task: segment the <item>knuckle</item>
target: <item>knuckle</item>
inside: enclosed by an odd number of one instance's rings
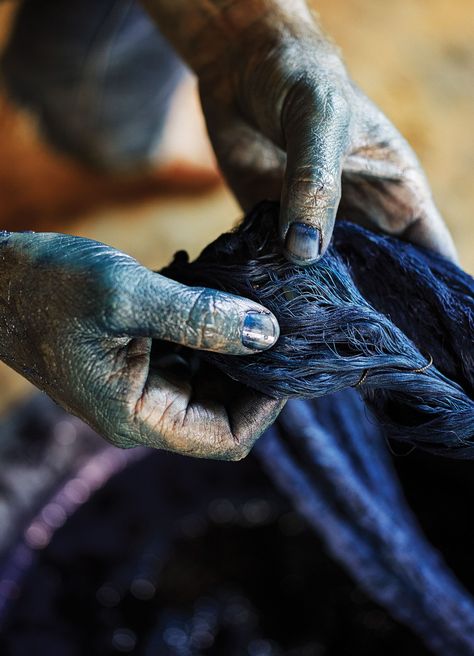
[[[108,290],[108,292],[101,308],[101,314],[104,326],[107,331],[113,333],[120,332],[124,327],[124,321],[130,314],[131,299],[121,290],[116,289]]]
[[[135,302],[135,290],[141,286],[137,284],[137,276],[135,271],[131,271],[129,267],[122,267],[117,265],[109,268],[104,274],[101,281],[101,314],[105,328],[113,332],[120,332],[127,324],[128,319],[133,317]]]
[[[302,207],[312,211],[322,210],[333,206],[338,201],[341,194],[341,182],[340,177],[337,173],[326,168],[320,165],[309,165],[306,167],[299,167],[295,171],[288,190],[288,198],[289,204]]]
[[[251,450],[257,436],[252,433],[248,433],[244,436],[239,430],[240,433],[231,434],[227,442],[227,449],[225,459],[232,461],[239,461],[247,457]]]
[[[235,462],[240,461],[246,458],[250,452],[250,447],[243,447],[239,445],[240,446],[235,446],[231,451],[230,455],[228,459],[231,461]]]
[[[328,76],[310,77],[306,76],[294,86],[293,91],[289,99],[287,108],[290,117],[296,120],[308,117],[315,114],[326,122],[334,121],[340,126],[348,124],[351,114],[351,109],[346,81],[340,81]]]
[[[241,444],[232,439],[232,443],[225,444],[225,447],[219,446],[215,451],[213,455],[214,458],[225,461],[236,462],[241,460],[248,456],[248,455],[252,447],[245,445]]]
[[[226,342],[229,335],[231,318],[229,313],[223,311],[222,300],[220,300],[218,292],[208,289],[202,289],[195,295],[185,321],[186,342],[190,345],[200,349],[218,348]]]
[[[336,86],[329,86],[324,92],[322,100],[322,107],[324,108],[326,116],[331,119],[337,119],[338,124],[348,123],[351,112],[348,99],[343,88]]]

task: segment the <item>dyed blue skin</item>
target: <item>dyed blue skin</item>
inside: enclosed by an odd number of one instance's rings
[[[259,332],[254,319],[263,316],[273,334],[270,344],[278,337],[278,324],[271,314],[255,303],[229,294],[198,288],[189,288],[150,271],[128,256],[101,243],[67,235],[3,233],[0,244],[0,357],[72,413],[82,418],[112,443],[123,448],[143,444],[191,455],[234,460],[244,457],[260,434],[276,417],[283,404],[221,378],[219,374],[196,376],[175,357],[164,356],[152,363],[150,357],[152,338],[169,341],[195,348],[244,354],[256,352],[242,344],[247,313],[251,312],[251,337]]]
[[[115,444],[123,447],[144,444],[197,456],[231,459],[243,458],[262,431],[273,421],[282,405],[212,372],[197,374],[167,348],[158,359],[150,357],[152,338],[222,353],[250,353],[271,346],[279,336],[275,318],[255,303],[212,290],[189,290],[145,269],[131,258],[103,244],[64,235],[5,234],[0,252],[0,357]],[[338,208],[343,208],[345,215],[456,258],[451,238],[433,202],[425,177],[410,147],[378,109],[354,86],[334,46],[329,43],[303,0],[143,0],[160,29],[198,77],[204,114],[219,164],[244,210],[263,198],[281,199],[280,238],[288,259],[303,266],[316,262],[328,248]],[[35,95],[43,79],[33,74],[36,58],[27,51],[24,85],[18,98],[46,117],[55,93],[46,93],[44,107]],[[29,11],[38,11],[47,27],[57,29],[58,3],[48,0],[23,4],[23,30]],[[97,4],[108,17],[118,8],[128,16],[131,3],[80,3],[87,16]],[[94,82],[80,98],[102,108],[107,100],[96,96]],[[45,67],[45,84],[58,79],[53,63],[62,61],[62,53]],[[120,144],[115,138],[113,150],[89,157],[104,164]],[[83,114],[72,109],[59,114],[82,125]],[[36,29],[39,20],[31,20],[23,43],[31,45],[29,28]],[[137,134],[130,110],[126,134]],[[101,79],[103,62],[100,49],[95,67]],[[19,71],[10,62],[13,84]],[[64,125],[55,142],[68,132]],[[64,97],[57,88],[61,111]],[[138,113],[147,104],[140,99]]]
[[[439,252],[451,259],[456,259],[455,249],[449,233],[436,207],[424,174],[413,150],[392,124],[352,81],[337,48],[326,38],[307,0],[143,0],[167,38],[197,74],[202,104],[210,138],[220,165],[231,188],[246,212],[263,199],[280,201],[279,236],[289,260],[300,265],[315,263],[328,248],[338,210],[346,217]]]

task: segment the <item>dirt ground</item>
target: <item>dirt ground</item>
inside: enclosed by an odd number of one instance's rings
[[[388,4],[379,0],[319,0],[315,3],[325,27],[342,49],[346,61],[355,79],[384,110],[414,146],[426,169],[439,205],[454,235],[464,267],[474,274],[474,225],[471,214],[474,198],[472,180],[474,168],[474,3],[470,0],[399,0]],[[51,151],[41,140],[32,118],[12,107],[5,97],[0,98],[0,141],[3,154],[0,163],[0,228],[56,230],[101,240],[126,251],[148,266],[157,268],[167,262],[174,251],[183,248],[194,254],[238,218],[239,210],[229,193],[208,166],[198,166],[196,153],[186,154],[187,140],[181,137],[179,162],[135,179],[108,179],[84,170],[66,158]],[[4,366],[0,366],[0,409],[4,409],[31,389],[28,383]],[[0,7],[0,36],[7,37],[12,9],[12,2]],[[183,122],[199,129],[201,119],[189,105],[185,111],[194,113],[195,121],[183,116]]]

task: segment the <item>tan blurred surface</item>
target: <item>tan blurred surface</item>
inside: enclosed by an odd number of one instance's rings
[[[474,273],[474,223],[471,217],[474,198],[474,133],[472,126],[474,115],[474,1],[467,0],[399,0],[390,4],[379,0],[319,0],[314,3],[326,29],[340,46],[354,78],[384,110],[415,147],[428,173],[437,201],[453,232],[465,268]],[[61,231],[92,237],[121,248],[153,268],[166,263],[174,251],[185,247],[192,255],[238,218],[238,207],[223,187],[204,190],[216,181],[205,166],[194,186],[202,189],[194,195],[192,179],[178,167],[150,177],[123,181],[100,179],[46,149],[35,133],[34,122],[14,112],[8,104],[0,105],[0,139],[4,155],[0,164],[0,222],[2,228],[13,223],[48,230],[59,223]],[[26,393],[30,386],[3,365],[0,369],[0,409]],[[6,31],[8,7],[0,9],[1,33]],[[171,184],[176,191],[162,193]],[[177,187],[186,190],[186,194],[176,192]]]

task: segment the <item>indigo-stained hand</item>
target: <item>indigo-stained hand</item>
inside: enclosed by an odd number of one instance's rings
[[[273,315],[255,302],[211,289],[186,287],[149,270],[130,257],[104,244],[77,237],[55,234],[0,233],[0,357],[68,410],[84,420],[116,446],[127,447],[143,444],[195,456],[238,460],[246,455],[259,435],[276,417],[283,404],[238,384],[216,371],[193,370],[192,358],[182,359],[169,342],[188,347],[232,354],[249,354],[270,346],[278,339],[279,327]]]
[[[302,0],[264,2],[251,0],[242,12],[242,3],[212,3],[221,19],[214,19],[226,36],[222,51],[194,63],[192,54],[188,56],[198,75],[203,106],[210,136],[222,170],[245,211],[263,198],[281,200],[280,235],[289,259],[295,263],[308,264],[318,260],[328,247],[338,209],[345,217],[439,252],[456,261],[456,252],[450,235],[436,207],[422,169],[412,149],[391,123],[351,80],[337,50],[323,35],[316,20]],[[203,40],[202,49],[218,49]],[[255,17],[245,18],[254,8]]]

